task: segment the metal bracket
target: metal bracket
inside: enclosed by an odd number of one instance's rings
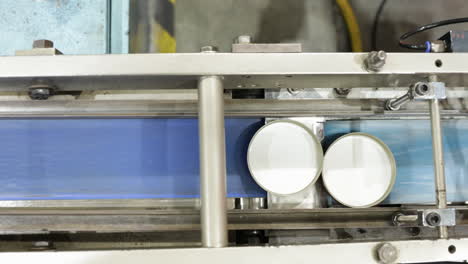
[[[387,110],[395,111],[400,109],[401,106],[412,100],[423,100],[442,99],[446,99],[446,92],[445,83],[441,82],[418,82],[410,86],[410,87],[406,94],[400,97],[392,99],[386,101],[385,106]]]
[[[430,82],[428,83],[418,83],[414,85],[412,89],[410,89],[413,95],[414,100],[421,100],[442,99],[446,99],[445,84],[441,82]]]
[[[422,217],[420,218],[422,221],[422,225],[425,226],[433,227],[442,226],[455,226],[456,224],[456,213],[454,208],[448,208],[446,209],[430,209],[424,210],[420,212]]]
[[[235,53],[302,53],[302,43],[252,43],[252,37],[247,35],[243,35],[238,37],[232,45],[232,52]]]

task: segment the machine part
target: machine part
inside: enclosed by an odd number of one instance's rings
[[[347,88],[334,88],[334,93],[339,97],[346,97],[351,91],[351,89]]]
[[[288,93],[289,93],[294,96],[299,94],[303,91],[304,91],[303,87],[302,89],[291,88],[287,88]]]
[[[436,205],[438,209],[447,209],[447,204],[446,184],[445,175],[445,169],[443,153],[442,136],[442,130],[440,118],[439,98],[445,98],[445,86],[443,83],[437,82],[437,76],[430,76],[429,79],[431,84],[437,84],[436,86],[432,85],[430,87],[435,90],[434,97],[429,100],[432,138],[432,142],[434,166],[435,185],[436,187]],[[439,228],[439,237],[443,239],[448,239],[448,231],[446,225],[441,225]],[[446,218],[442,217],[441,222]]]
[[[223,247],[228,245],[227,228],[226,187],[226,160],[224,122],[224,108],[223,87],[222,78],[218,76],[202,76],[199,82],[199,126],[200,148],[201,201],[202,243],[204,247]],[[205,47],[202,52],[214,52],[214,50]]]
[[[235,53],[298,53],[302,52],[302,44],[300,43],[248,43],[242,42],[244,43],[236,43],[232,44],[232,52]]]
[[[248,44],[252,42],[252,37],[248,35],[241,35],[236,38],[235,43],[240,44]]]
[[[381,263],[386,264],[390,264],[395,263],[398,259],[398,249],[391,244],[392,243],[384,243],[380,246],[379,246],[377,251],[378,257]]]
[[[315,183],[319,176],[321,171],[323,156],[321,144],[310,129],[298,122],[290,120],[278,120],[265,125],[259,129],[253,137],[249,145],[247,155],[247,159],[249,170],[256,183],[261,186],[264,190],[280,195],[288,195],[300,192],[309,186]]]
[[[444,41],[440,40],[435,41],[431,42],[431,52],[439,53],[446,52],[447,50],[447,45]],[[468,49],[467,50],[468,52]]]
[[[196,209],[167,209],[115,208],[104,209],[100,208],[67,208],[60,207],[47,209],[29,208],[0,208],[0,220],[2,227],[0,234],[44,234],[58,232],[94,232],[103,233],[136,232],[178,231],[186,231],[191,230],[196,231],[201,229],[200,218],[200,211]],[[398,207],[377,207],[375,208],[330,208],[300,209],[292,210],[288,209],[242,210],[237,209],[228,211],[228,230],[294,230],[317,229],[346,228],[399,228],[394,226],[391,218],[402,209]],[[457,208],[457,212],[464,216],[457,222],[458,226],[468,226],[468,216],[467,209]]]
[[[397,226],[412,225],[417,224],[419,220],[419,215],[417,214],[404,214],[400,212],[396,213],[393,218],[393,223]]]
[[[55,87],[46,83],[41,82],[37,82],[39,83],[30,86],[29,89],[29,97],[33,100],[46,100],[51,96],[53,95],[55,88],[54,90]]]
[[[246,197],[242,197],[240,198],[236,198],[235,201],[235,209],[242,209],[240,210],[252,209],[256,210],[263,209],[267,208],[267,203],[265,198],[261,197],[254,198]]]
[[[416,80],[421,80],[432,74],[443,76],[446,87],[463,87],[468,85],[468,65],[464,62],[468,61],[468,54],[462,52],[456,56],[447,56],[452,54],[415,54],[389,53],[387,58],[393,62],[385,66],[385,70],[370,75],[362,66],[362,60],[358,60],[365,54],[345,53],[270,53],[264,54],[240,53],[236,54],[224,53],[175,53],[173,54],[127,54],[123,55],[53,56],[31,56],[26,58],[17,56],[2,57],[0,65],[0,91],[26,91],[32,79],[48,79],[63,91],[106,90],[110,91],[114,90],[175,89],[195,89],[199,76],[211,75],[224,76],[225,89],[291,88],[342,88],[377,87],[409,87]],[[435,63],[438,59],[443,63],[444,67],[436,67]]]
[[[38,242],[34,242],[31,249],[34,250],[38,251],[43,250],[53,250],[55,249],[54,244],[53,242],[47,241],[36,241]]]
[[[44,39],[40,39],[42,40],[35,40],[33,43],[33,48],[52,48],[54,47],[54,43],[52,41]]]
[[[418,100],[441,99],[445,99],[446,97],[445,91],[445,87],[444,83],[438,82],[428,82],[430,83],[423,82],[419,82],[411,86],[406,94],[397,98],[386,100],[385,106],[387,110],[395,111],[399,110],[401,106],[408,102],[412,100]]]
[[[456,211],[452,208],[447,208],[443,209],[431,209],[423,210],[422,213],[422,222],[423,226],[437,227],[438,226],[455,226],[456,224]]]
[[[32,56],[53,55],[62,55],[63,53],[58,50],[54,48],[54,43],[50,40],[42,39],[40,40],[36,40],[34,41],[32,47],[34,47],[30,50],[20,50],[15,52],[16,57],[17,56]]]
[[[204,46],[201,48],[201,52],[204,53],[216,53],[218,50],[218,48],[214,46]]]
[[[436,212],[432,212],[428,214],[427,214],[425,218],[424,218],[426,222],[429,226],[439,226],[441,222],[441,216]]]
[[[278,100],[268,99],[264,100],[252,99],[233,100],[227,99],[225,103],[225,116],[232,117],[288,117],[292,116],[301,117],[310,117],[332,119],[396,119],[401,118],[428,119],[427,102],[415,101],[411,104],[411,109],[396,111],[383,111],[381,100],[370,99],[366,100],[349,99],[344,103],[338,99],[312,99],[290,100]],[[194,100],[97,100],[38,101],[23,100],[19,101],[3,101],[0,110],[0,117],[7,118],[50,117],[62,119],[66,118],[89,117],[130,117],[134,118],[163,117],[196,117],[198,113],[198,103]],[[466,118],[468,113],[464,108],[464,104],[458,105],[442,105],[443,118]]]
[[[129,209],[140,208],[150,208],[159,210],[174,209],[199,209],[201,206],[201,201],[197,198],[182,198],[164,199],[112,199],[80,200],[0,200],[0,208],[4,209],[9,208],[16,208],[21,209],[38,207],[36,208],[94,208],[92,209],[101,208],[125,208]],[[235,209],[236,199],[245,199],[248,201],[255,201],[259,199],[265,199],[262,197],[256,197],[252,198],[227,198],[227,206],[228,210]]]
[[[365,60],[366,69],[369,71],[373,72],[377,72],[381,70],[385,64],[386,63],[387,55],[385,51],[381,50],[382,51],[373,51],[369,53],[368,54]]]
[[[378,263],[379,259],[376,249],[382,246],[380,242],[367,242],[363,243],[341,243],[293,246],[253,247],[234,247],[215,249],[198,248],[172,249],[162,249],[98,251],[45,252],[26,252],[4,253],[0,254],[0,260],[4,263],[16,263],[83,264],[95,260],[101,263],[108,263],[121,264],[135,262],[135,260],[142,264],[154,263],[155,258],[160,262],[179,263],[204,263],[208,262],[232,264],[256,262],[269,263],[287,263],[291,264],[304,263],[304,256],[314,256],[314,260],[319,263]],[[468,248],[468,239],[454,239],[452,240],[424,240],[392,241],[391,245],[396,249],[399,263],[418,263],[452,261],[462,262],[468,259],[468,252],[464,250],[455,250]]]
[[[381,202],[387,197],[394,185],[396,176],[396,165],[395,160],[391,151],[382,141],[375,137],[364,133],[349,133],[339,138],[332,143],[326,152],[323,163],[322,179],[325,187],[331,196],[340,203],[347,206],[352,207],[364,208],[373,206]],[[362,192],[365,188],[366,192]],[[347,169],[345,172],[343,168]]]
[[[468,52],[468,32],[466,31],[455,31],[451,30],[443,36],[437,41],[432,42],[432,45],[438,44],[436,45],[440,47],[437,51],[435,49],[434,52],[452,52],[456,53],[461,52]]]

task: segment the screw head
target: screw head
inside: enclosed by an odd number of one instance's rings
[[[242,35],[237,37],[236,42],[240,44],[248,44],[252,42],[252,37],[248,35]]]
[[[30,98],[34,100],[47,100],[52,94],[51,90],[47,88],[37,88],[29,90],[29,94]]]
[[[426,215],[426,221],[428,225],[432,226],[436,226],[440,225],[441,221],[441,216],[436,212],[432,212]]]
[[[54,47],[54,43],[52,41],[44,39],[39,39],[41,40],[35,40],[33,43],[33,48],[52,48]]]
[[[204,52],[209,53],[214,53],[218,51],[218,48],[214,46],[204,46],[201,48],[201,52],[206,53]]]
[[[344,97],[348,95],[351,91],[351,89],[349,88],[334,88],[334,91],[336,95],[340,97]]]
[[[381,262],[385,264],[389,264],[394,263],[397,261],[398,257],[398,251],[392,244],[388,243],[384,243],[379,247],[377,251],[378,257]]]
[[[420,82],[416,84],[415,83],[414,90],[414,95],[417,96],[423,96],[429,93],[430,91],[429,85],[425,83],[421,82]]]

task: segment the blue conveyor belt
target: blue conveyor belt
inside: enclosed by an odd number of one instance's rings
[[[190,198],[199,196],[199,170],[198,127],[196,119],[91,119],[49,120],[42,119],[28,120],[9,120],[0,120],[0,199],[113,199],[136,198]],[[256,197],[265,196],[265,192],[255,184],[250,175],[246,163],[246,153],[249,141],[253,135],[263,124],[262,119],[226,119],[227,173],[228,197]]]
[[[434,175],[430,120],[357,120],[355,121],[330,121],[325,123],[325,130],[326,140],[323,145],[329,144],[335,138],[343,134],[353,132],[363,132],[371,134],[379,138],[388,145],[392,151],[397,163],[397,173],[396,182],[392,191],[385,202],[393,204],[416,203],[434,203],[435,199]],[[443,128],[443,137],[448,201],[455,202],[461,202],[468,201],[468,120],[444,120],[442,124]]]

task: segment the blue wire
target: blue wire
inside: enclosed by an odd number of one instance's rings
[[[431,51],[431,42],[430,41],[426,41],[425,43],[426,47],[425,51],[426,53],[430,53]]]

